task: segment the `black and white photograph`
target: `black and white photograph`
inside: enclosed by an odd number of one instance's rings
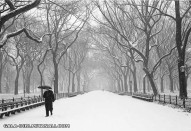
[[[53,130],[58,131],[191,131],[191,0],[0,0],[0,131],[49,131]]]

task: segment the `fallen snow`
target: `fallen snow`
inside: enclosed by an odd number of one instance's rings
[[[5,117],[0,120],[0,130],[14,131],[39,130],[47,130],[78,131],[191,131],[191,114],[178,109],[174,109],[166,106],[159,105],[155,103],[146,102],[141,100],[135,99],[128,96],[121,96],[105,91],[93,91],[88,93],[71,98],[67,98],[58,100],[54,102],[54,107],[53,116],[45,117],[45,110],[44,106],[38,107],[25,112],[19,113],[10,117]],[[3,128],[3,124],[50,124],[70,124],[70,128],[59,128],[55,129],[47,128]]]

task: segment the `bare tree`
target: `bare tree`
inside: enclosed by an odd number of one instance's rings
[[[88,18],[86,13],[82,12],[77,13],[79,4],[79,2],[64,2],[58,3],[50,1],[46,3],[47,24],[48,32],[53,34],[50,36],[49,43],[49,48],[51,48],[52,57],[52,61],[54,66],[54,92],[58,94],[58,68],[60,61],[67,51],[76,41]],[[73,15],[77,16],[76,20],[72,23],[71,19]]]
[[[0,44],[0,48],[2,48],[7,42],[9,38],[16,36],[22,33],[25,33],[28,38],[35,41],[35,42],[39,42],[38,43],[42,41],[40,38],[37,38],[33,37],[25,27],[24,28],[7,33],[7,29],[14,23],[16,17],[17,17],[21,14],[30,10],[34,8],[40,4],[41,0],[36,0],[32,2],[31,1],[19,2],[15,1],[15,3],[14,3],[10,0],[4,0],[4,2],[1,2],[0,5],[0,37],[1,39]],[[11,24],[6,25],[6,23],[10,20],[12,21]]]
[[[169,53],[166,54],[159,59],[155,62],[156,63],[151,65],[150,57],[152,50],[156,43],[152,43],[151,40],[155,38],[162,30],[165,19],[161,19],[162,15],[163,14],[157,15],[161,12],[155,9],[156,8],[160,8],[160,10],[165,10],[166,5],[162,2],[157,1],[142,1],[136,2],[132,0],[133,1],[122,1],[124,2],[110,1],[111,2],[104,1],[102,5],[97,2],[95,2],[95,4],[102,14],[104,18],[104,20],[108,22],[106,23],[101,22],[103,23],[102,24],[110,28],[116,32],[116,37],[120,40],[119,44],[125,48],[132,50],[138,54],[139,55],[138,60],[136,57],[135,61],[144,63],[143,64],[143,69],[147,76],[150,82],[154,94],[157,95],[158,93],[154,80],[154,74],[164,58],[171,54],[175,47],[172,48]],[[126,21],[130,21],[128,22],[133,24],[130,25],[133,26],[137,29],[134,29],[129,31],[128,23]],[[117,14],[121,14],[121,16],[119,15]],[[124,19],[125,16],[125,20]]]
[[[25,56],[21,53],[21,49],[20,46],[23,46],[18,42],[22,42],[19,40],[17,42],[17,39],[15,39],[16,41],[16,49],[15,47],[16,52],[15,50],[16,55],[12,54],[13,51],[10,50],[13,50],[8,48],[8,50],[6,52],[8,56],[12,59],[11,65],[15,66],[16,70],[16,72],[15,83],[14,81],[15,85],[14,94],[17,95],[18,93],[19,80],[20,72],[25,62],[25,58],[24,58]]]
[[[7,62],[8,62],[8,59],[6,58],[8,58],[5,52],[1,50],[0,53],[0,93],[2,93],[2,79],[3,71],[5,67]]]

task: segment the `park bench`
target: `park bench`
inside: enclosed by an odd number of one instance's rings
[[[151,102],[153,102],[153,96],[149,94],[133,93],[132,97],[135,98],[142,99],[140,100],[145,100]]]
[[[25,99],[22,99],[18,101],[14,101],[10,102],[11,101],[4,102],[0,104],[0,118],[3,118],[4,114],[6,116],[10,116],[10,114],[16,114],[14,113],[19,112],[31,109],[32,108],[34,108],[40,106],[44,104],[44,102],[42,98],[43,97],[38,96],[40,97],[35,97],[33,98],[29,97]]]

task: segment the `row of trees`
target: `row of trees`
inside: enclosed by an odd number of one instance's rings
[[[20,81],[19,76],[22,74],[23,85],[27,92],[30,92],[31,80],[31,75],[40,86],[48,83],[54,87],[55,94],[60,91],[79,91],[86,88],[91,78],[91,70],[98,67],[109,76],[113,83],[112,90],[117,91],[129,91],[133,92],[142,91],[145,93],[151,89],[155,95],[165,90],[165,82],[169,87],[170,91],[174,91],[175,87],[179,90],[181,98],[187,98],[187,82],[190,72],[190,31],[191,33],[190,13],[191,3],[188,1],[130,0],[105,0],[101,1],[95,0],[88,3],[85,1],[62,1],[50,0],[16,1],[4,0],[0,5],[0,32],[0,46],[1,50],[0,57],[0,78],[2,85],[6,87],[7,91],[13,76],[14,80],[15,94],[18,94],[19,83]],[[89,18],[93,18],[98,24],[92,27]],[[89,64],[91,60],[90,54],[93,54],[93,59],[97,66]],[[39,7],[33,12],[23,13],[35,7]],[[95,15],[95,12],[102,16]],[[2,87],[0,87],[0,92],[2,92]],[[93,53],[92,49],[97,51]]]
[[[1,13],[0,18],[0,27],[1,31],[0,38],[0,46],[1,50],[0,59],[1,66],[0,71],[0,93],[4,91],[9,92],[14,89],[14,94],[18,94],[20,89],[27,93],[31,92],[31,85],[36,86],[48,84],[54,87],[54,92],[57,93],[60,91],[74,92],[83,90],[81,84],[81,73],[82,65],[88,51],[88,43],[89,39],[86,31],[90,13],[86,8],[87,4],[83,1],[59,1],[49,0],[21,1],[15,1],[5,0],[0,3],[0,9]],[[36,7],[39,7],[26,13],[25,12]]]
[[[101,13],[102,17],[98,18],[93,14],[94,18],[99,24],[99,28],[93,29],[94,35],[93,37],[98,41],[98,48],[107,52],[108,61],[106,67],[110,70],[110,74],[116,79],[117,83],[121,89],[127,91],[127,85],[133,81],[134,92],[137,92],[139,88],[145,93],[148,86],[150,85],[154,94],[157,95],[159,91],[164,92],[164,78],[169,77],[168,85],[170,86],[170,90],[173,91],[176,85],[179,90],[179,94],[181,98],[187,98],[187,80],[189,76],[189,71],[190,67],[189,63],[190,53],[190,44],[189,46],[191,28],[190,24],[190,10],[191,6],[189,1],[172,1],[146,0],[130,0],[120,1],[112,0],[108,1],[104,0],[105,1],[93,1],[92,4],[97,11]],[[176,81],[179,81],[179,85],[177,85]],[[136,85],[142,81],[142,84]],[[142,80],[138,79],[142,76]],[[160,88],[156,87],[160,84]],[[149,81],[149,84],[145,84]]]

